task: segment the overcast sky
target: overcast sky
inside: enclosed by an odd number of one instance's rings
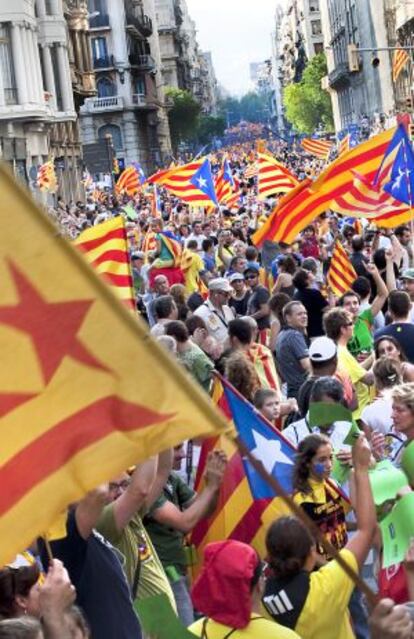
[[[190,15],[195,20],[198,33],[197,37],[202,50],[211,51],[213,56],[213,62],[218,80],[231,94],[240,95],[248,91],[251,87],[249,75],[249,63],[263,61],[271,56],[271,32],[274,28],[274,17],[277,0],[208,0],[187,0]]]

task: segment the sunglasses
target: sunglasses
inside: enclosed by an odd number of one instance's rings
[[[255,279],[258,277],[258,274],[249,274],[251,275],[246,275],[245,278],[246,280]]]

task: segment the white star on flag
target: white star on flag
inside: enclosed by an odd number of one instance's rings
[[[199,188],[202,189],[206,187],[207,186],[207,182],[204,177],[199,176],[201,177],[197,178],[197,181],[199,185]]]
[[[279,462],[285,464],[293,465],[293,461],[281,451],[281,442],[276,440],[268,440],[255,430],[252,431],[256,446],[251,452],[261,462],[268,473],[271,474],[276,463]]]

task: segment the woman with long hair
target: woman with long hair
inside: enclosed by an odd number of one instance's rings
[[[405,354],[400,344],[392,335],[380,337],[374,344],[375,356],[378,359],[385,356],[395,360],[401,364],[402,380],[404,382],[414,382],[414,365],[408,362]]]
[[[293,276],[297,269],[297,263],[292,255],[287,254],[279,259],[278,264],[278,274],[275,285],[272,290],[272,295],[279,293],[283,293],[289,296],[290,300],[292,298],[296,287],[293,284]]]
[[[330,561],[318,570],[314,571],[317,561],[317,546],[307,527],[297,518],[285,515],[273,522],[267,532],[266,543],[269,572],[262,601],[267,614],[276,621],[296,631],[302,639],[355,639],[349,618],[348,607],[355,583],[344,571],[336,559]],[[371,456],[371,452],[365,437],[361,436],[353,447],[356,507],[358,530],[340,552],[341,557],[356,573],[361,569],[371,547],[376,527],[376,516],[368,473]],[[315,462],[314,455],[310,459],[315,475],[320,469],[322,476],[330,461]],[[325,440],[321,446],[327,447]]]
[[[338,550],[344,547],[347,541],[347,537],[345,517],[346,513],[349,509],[345,501],[331,483],[327,481],[331,474],[333,466],[333,450],[329,438],[320,434],[311,434],[301,441],[298,446],[293,473],[294,500],[316,524],[326,539]],[[323,564],[329,558],[321,547],[317,549],[320,556],[319,563]]]

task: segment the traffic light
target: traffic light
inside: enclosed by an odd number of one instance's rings
[[[358,72],[360,69],[359,59],[357,46],[353,43],[349,44],[348,45],[347,51],[348,53],[348,63],[350,72]]]
[[[113,160],[113,173],[116,175],[120,173],[120,169],[119,165],[118,160],[119,159],[115,158]]]
[[[377,53],[373,53],[371,59],[371,65],[375,68],[377,68],[379,66],[380,62],[380,60]]]

